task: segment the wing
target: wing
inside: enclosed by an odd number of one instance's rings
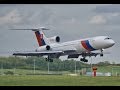
[[[13,55],[18,56],[41,56],[48,55],[52,58],[59,58],[61,56],[72,54],[76,53],[76,49],[72,49],[74,48],[68,50],[62,51],[49,51],[37,52],[33,51],[33,52],[28,51],[26,52],[17,52],[13,53]]]
[[[70,53],[74,53],[76,51],[72,50],[69,50],[65,51],[51,51],[37,52],[17,52],[13,53],[13,55],[18,56],[40,56],[49,55],[51,59],[52,58],[59,58],[60,56],[67,55]]]
[[[62,54],[64,52],[62,51],[45,51],[43,52],[19,52],[13,53],[13,55],[18,56],[38,56],[49,55],[58,54]]]
[[[87,57],[95,56],[96,58],[97,55],[101,55],[101,53],[88,52],[84,53],[72,54],[68,55],[68,58],[78,58],[80,56],[85,57],[89,56]],[[106,54],[110,54],[108,53],[103,53]]]
[[[51,58],[59,58],[61,56],[68,55],[68,58],[78,58],[81,54],[82,57],[86,57],[89,56],[89,57],[93,56],[97,57],[95,56],[102,54],[100,53],[89,52],[83,53],[77,53],[76,50],[66,50],[64,51],[51,51],[37,52],[17,52],[13,53],[13,55],[18,56],[39,56],[50,55]]]
[[[93,56],[97,57],[95,56],[102,54],[100,53],[95,53],[92,52],[88,53],[82,53],[81,55],[84,57],[90,56],[89,57]]]

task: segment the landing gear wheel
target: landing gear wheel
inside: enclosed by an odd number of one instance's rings
[[[53,59],[50,59],[50,62],[53,62]]]
[[[87,58],[86,60],[85,58],[84,62],[88,62]]]
[[[101,57],[103,57],[103,54],[100,54]]]
[[[80,61],[87,62],[88,62],[88,60],[84,58],[81,58]]]
[[[49,61],[47,60],[49,59],[45,58],[46,61]]]
[[[80,60],[80,61],[84,61],[82,57]]]

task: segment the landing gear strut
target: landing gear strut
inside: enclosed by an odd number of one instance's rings
[[[88,62],[88,60],[84,58],[81,58],[80,61],[87,62]]]
[[[101,49],[101,53],[100,56],[103,57],[103,49]]]
[[[46,58],[46,61],[53,62],[53,58],[52,60],[48,54],[48,58]]]

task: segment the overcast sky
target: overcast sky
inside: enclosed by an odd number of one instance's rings
[[[69,4],[0,4],[0,56],[6,55],[8,56],[12,55],[13,50],[14,51],[30,51],[36,49],[38,46],[34,33],[31,31],[13,31],[8,29],[15,28],[38,28],[42,26],[46,27],[51,29],[51,31],[45,31],[46,36],[50,37],[53,36],[57,35],[61,37],[61,42],[74,40],[84,38],[92,37],[97,36],[106,35],[110,37],[116,42],[114,46],[104,51],[110,52],[110,54],[106,54],[102,57],[97,56],[95,59],[93,56],[93,60],[92,62],[94,63],[102,61],[108,61],[118,63],[120,63],[120,57],[119,53],[120,51],[120,47],[119,42],[120,44],[120,37],[119,39],[120,33],[120,4]],[[12,52],[8,54],[7,52]]]

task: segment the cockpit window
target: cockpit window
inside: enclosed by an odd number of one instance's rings
[[[104,39],[106,40],[110,39],[112,38],[108,37],[106,38]]]

